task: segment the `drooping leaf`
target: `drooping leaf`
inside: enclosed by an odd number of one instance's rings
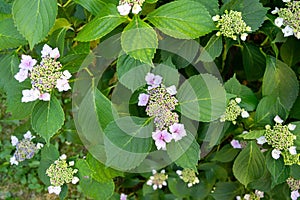
[[[33,109],[31,119],[32,127],[40,136],[44,138],[47,143],[49,144],[50,140],[51,137],[61,128],[63,124],[65,119],[64,112],[59,102],[55,96],[51,96],[51,97],[50,101],[40,101],[36,103]]]
[[[179,102],[180,108],[180,112],[184,115],[191,119],[207,122],[212,121],[218,118],[225,112],[226,102],[226,96],[224,88],[221,85],[218,79],[211,75],[207,74],[201,74],[193,76],[185,81],[181,86],[178,91],[177,95]]]
[[[251,130],[250,132],[243,134],[239,135],[239,137],[240,137],[247,140],[247,139],[250,140],[254,140],[264,135],[265,134],[265,130]]]
[[[238,195],[239,195],[242,190],[241,185],[237,182],[219,182],[215,185],[216,189],[211,195],[212,196],[213,196],[215,200],[233,199]]]
[[[158,46],[158,41],[156,33],[151,26],[146,23],[143,21],[138,17],[134,17],[132,21],[126,26],[122,34],[121,38],[121,42],[122,48],[127,54],[136,59],[148,64],[151,64],[154,57],[154,55]]]
[[[201,50],[201,53],[198,59],[199,60],[205,62],[213,62],[214,59],[219,56],[222,52],[223,47],[222,42],[222,37],[219,37],[215,35],[213,35],[207,43],[205,47]]]
[[[209,1],[205,0],[193,0],[200,3],[205,6],[206,10],[207,9],[211,16],[213,16],[217,14],[218,14],[219,10],[219,4],[218,0],[213,0]]]
[[[193,39],[206,34],[210,32],[215,29],[215,25],[214,25],[210,15],[206,8],[200,3],[194,1],[182,0],[181,1],[177,1],[165,4],[149,14],[147,18],[153,25],[166,34],[176,38],[183,39]]]
[[[298,49],[299,45],[300,45],[300,41],[294,37],[288,37],[286,42],[283,43],[280,49],[280,54],[283,61],[290,67],[294,65],[300,61],[300,53]]]
[[[1,75],[0,84],[0,88],[3,88],[4,90],[5,85],[7,85],[8,84],[10,80],[14,79],[14,77],[13,77],[18,71],[19,60],[16,54],[8,54],[8,55],[4,55],[0,57],[0,77]],[[16,82],[15,82],[16,84],[18,83]]]
[[[233,149],[231,145],[225,145],[220,151],[216,152],[216,153],[212,160],[214,161],[225,162],[229,162],[233,160],[237,155],[239,152],[239,150],[234,148]]]
[[[249,142],[246,148],[242,150],[242,151],[235,160],[233,166],[233,173],[235,177],[236,177],[238,181],[247,187],[248,184],[253,181],[260,178],[264,173],[265,171],[265,159],[255,142],[250,141],[252,142]]]
[[[96,0],[74,0],[75,3],[79,4],[86,9],[91,13],[96,16],[100,14],[101,14],[102,8],[103,10],[106,5],[106,2],[108,1]]]
[[[53,46],[58,48],[60,53],[60,56],[63,56],[64,54],[65,38],[67,31],[67,29],[63,28],[61,28],[53,32],[49,38],[49,45]]]
[[[29,43],[31,49],[39,42],[46,37],[48,33],[54,24],[56,17],[58,8],[57,7],[57,0],[34,0],[36,1],[28,0],[15,0],[13,6],[12,11],[13,17],[15,21],[15,24],[20,33],[24,36]]]
[[[109,33],[121,24],[127,21],[126,17],[120,15],[117,10],[115,5],[111,4],[110,4],[101,10],[101,14],[97,16],[91,21],[85,25],[83,29],[80,31],[75,39],[76,40],[84,42],[89,41],[95,40],[103,37]]]
[[[237,81],[235,74],[232,78],[227,81],[224,85],[225,88],[227,93],[233,94],[240,98],[242,100],[240,104],[241,106],[242,107],[249,111],[253,111],[256,107],[258,102],[256,97],[255,95],[250,88],[239,83],[238,79]]]
[[[24,37],[18,32],[16,27],[14,25],[13,19],[11,18],[7,18],[5,19],[1,19],[0,22],[0,28],[1,26],[0,33],[0,50],[18,47],[18,46],[26,44],[26,41]]]

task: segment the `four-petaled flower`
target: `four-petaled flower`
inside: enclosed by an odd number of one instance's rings
[[[238,140],[233,139],[230,143],[233,148],[237,149],[241,149],[242,147]]]
[[[277,160],[278,159],[280,158],[281,152],[281,151],[277,149],[273,149],[271,155],[272,153],[272,157]]]
[[[145,78],[146,81],[148,85],[152,86],[153,87],[157,87],[161,84],[162,80],[162,77],[158,75],[154,75],[153,73],[147,73],[147,74]]]
[[[138,99],[139,101],[138,102],[138,106],[146,106],[149,100],[150,95],[143,93],[139,95]]]
[[[166,143],[167,143],[171,142],[172,138],[172,135],[171,134],[166,131],[168,130],[156,130],[156,131],[152,133],[152,137],[155,141],[155,145],[156,145],[158,150],[163,149],[161,150],[166,150]]]
[[[186,133],[186,131],[183,124],[175,123],[169,127],[169,131],[172,133],[172,138],[176,141],[174,142],[181,140],[184,136],[188,135]]]

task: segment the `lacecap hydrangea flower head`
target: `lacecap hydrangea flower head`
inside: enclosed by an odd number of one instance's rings
[[[129,14],[130,12],[130,11],[134,14],[139,14],[142,9],[142,7],[141,7],[145,0],[120,0],[119,2],[119,6],[118,4],[117,9],[120,14],[120,15],[125,16]]]
[[[225,10],[225,12],[222,16],[218,15],[212,17],[213,21],[217,21],[216,27],[220,29],[219,30],[216,34],[218,36],[225,35],[223,36],[231,38],[236,41],[239,36],[241,40],[245,41],[247,37],[249,32],[251,32],[251,27],[246,24],[242,17],[242,13],[237,11],[229,10],[231,11]]]
[[[175,86],[165,87],[162,83],[163,78],[160,76],[152,73],[148,73],[145,78],[148,86],[147,93],[141,93],[138,98],[138,106],[146,106],[146,111],[147,115],[154,118],[154,123],[156,130],[152,133],[152,137],[155,141],[155,144],[158,150],[166,150],[166,144],[170,142],[174,139],[175,143],[180,140],[187,135],[185,129],[184,124],[179,123],[179,118],[178,114],[174,111],[177,104],[178,106],[178,101],[175,96],[177,92]]]
[[[278,14],[278,17],[274,20],[275,25],[282,29],[282,31],[284,35],[284,37],[292,36],[293,35],[298,39],[300,39],[300,17],[299,19],[300,13],[300,1],[283,0],[286,4],[286,8],[280,8],[280,9],[276,7],[272,12],[272,14]]]
[[[156,170],[152,170],[152,174],[153,174],[146,183],[147,185],[152,186],[154,190],[160,189],[164,186],[167,186],[167,184],[166,180],[168,179],[168,175],[165,172],[165,170],[161,170],[161,171],[159,174]]]
[[[51,96],[51,92],[53,88],[57,88],[59,92],[66,91],[70,89],[69,80],[72,77],[68,70],[62,71],[62,67],[61,63],[57,60],[60,56],[59,52],[57,48],[53,49],[49,46],[46,43],[41,51],[42,57],[40,64],[37,64],[37,61],[28,55],[22,55],[22,59],[19,66],[20,70],[14,77],[20,82],[24,81],[28,78],[30,78],[32,87],[31,89],[27,89],[22,91],[22,102],[29,102],[37,100],[49,101]]]
[[[249,113],[243,108],[241,108],[239,104],[241,103],[242,99],[240,98],[234,98],[236,99],[231,99],[228,104],[226,108],[225,112],[220,118],[220,120],[221,122],[230,121],[234,124],[236,124],[236,121],[239,116],[241,116],[243,118],[247,118],[249,117]]]

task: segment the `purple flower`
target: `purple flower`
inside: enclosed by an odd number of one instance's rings
[[[33,60],[32,57],[28,55],[22,55],[22,59],[20,65],[19,63],[19,67],[20,69],[29,70],[31,71],[33,67],[37,62],[34,58]]]
[[[127,200],[127,195],[123,193],[121,193],[120,198],[120,200]]]
[[[155,145],[156,145],[158,150],[163,149],[161,150],[166,150],[166,143],[169,143],[172,139],[172,135],[165,130],[161,131],[162,130],[156,130],[156,131],[152,133],[152,137],[155,141]]]
[[[154,87],[158,87],[161,83],[162,81],[162,77],[158,75],[154,75],[153,73],[147,73],[146,77],[145,78],[146,81],[148,85],[150,85]]]
[[[169,127],[169,129],[172,134],[172,138],[176,141],[178,141],[182,139],[183,137],[187,135],[186,132],[186,131],[183,124],[175,123]]]
[[[230,144],[231,144],[233,148],[237,149],[241,149],[242,147],[238,140],[233,139]]]
[[[293,200],[297,200],[298,198],[299,196],[300,198],[300,195],[298,191],[299,190],[294,190],[296,191],[292,191],[291,194],[291,199]]]
[[[139,95],[138,100],[139,98],[138,105],[139,106],[146,106],[149,100],[150,95],[143,93]]]

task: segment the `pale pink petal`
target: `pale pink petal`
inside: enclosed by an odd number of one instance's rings
[[[172,134],[173,139],[176,141],[177,141],[181,139],[185,136],[187,135],[186,132],[186,131],[183,124],[175,123],[169,127],[169,129]]]
[[[243,148],[242,147],[238,140],[233,139],[230,144],[231,144],[233,148],[239,149]]]
[[[173,85],[171,86],[170,86],[166,88],[167,92],[171,95],[175,95],[177,92],[176,87],[177,86]]]
[[[58,48],[53,49],[50,53],[50,57],[56,59],[60,57],[60,54]]]
[[[63,72],[63,76],[60,78],[65,79],[70,79],[72,75],[71,74],[68,70],[64,70]]]
[[[12,146],[16,146],[18,142],[18,138],[15,136],[11,136],[11,142]]]
[[[66,91],[67,91],[72,88],[70,86],[67,79],[57,79],[56,88],[57,88],[59,92]]]
[[[20,82],[22,82],[28,78],[28,70],[26,69],[20,69],[18,73],[13,77]]]
[[[48,93],[42,93],[44,94],[40,94],[39,99],[45,101],[50,101],[50,94]]]
[[[50,54],[52,50],[52,48],[46,44],[43,46],[43,48],[41,52],[42,56],[40,57],[45,57],[49,55],[50,55]]]
[[[281,152],[280,150],[274,149],[272,151],[272,157],[277,160],[278,159],[279,159]]]
[[[34,58],[33,60],[32,57],[28,55],[22,55],[22,59],[20,65],[19,63],[19,68],[29,70],[31,71],[33,67],[37,62]]]
[[[138,100],[139,98],[138,105],[139,106],[146,106],[149,100],[150,95],[142,93],[142,94],[139,95]]]
[[[298,191],[299,190],[294,190],[296,191],[292,191],[291,194],[291,199],[293,200],[297,200],[298,198],[299,196],[300,198],[300,195]]]

